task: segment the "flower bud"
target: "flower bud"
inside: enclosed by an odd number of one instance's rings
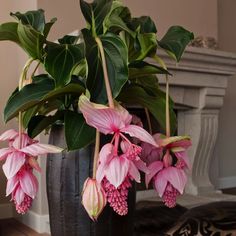
[[[105,192],[100,183],[98,183],[96,179],[88,178],[87,178],[84,184],[82,196],[82,203],[89,216],[93,221],[96,220],[104,208],[107,202]]]

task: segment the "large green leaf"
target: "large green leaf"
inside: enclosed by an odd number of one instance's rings
[[[185,48],[192,39],[193,41],[194,36],[192,32],[190,32],[182,27],[180,26],[174,26],[170,27],[166,34],[164,36],[158,43],[160,46],[161,47],[167,51],[167,53],[177,61],[179,61],[185,49]]]
[[[161,67],[148,63],[144,61],[136,61],[134,62],[129,64],[129,77],[130,79],[140,77],[142,77],[153,74],[167,74],[172,75],[169,72]]]
[[[61,87],[69,83],[70,82],[73,71],[80,62],[80,61],[84,59],[84,49],[82,44],[77,45],[63,44],[58,44],[50,42],[51,43],[47,43],[46,52],[47,54],[45,60],[45,68],[48,73],[55,79],[56,87]]]
[[[49,126],[53,124],[57,121],[62,119],[63,121],[63,112],[58,112],[54,115],[45,116],[43,115],[39,115],[32,117],[28,125],[28,129],[27,131],[29,136],[32,138],[36,137],[39,134],[44,130],[48,128]]]
[[[18,23],[13,22],[10,22],[2,24],[0,26],[0,41],[5,40],[9,40],[14,42],[20,45],[20,42],[17,32]]]
[[[84,147],[93,142],[95,138],[96,130],[92,127],[87,125],[85,120],[82,114],[78,114],[77,112],[67,111],[65,114],[65,134],[67,146],[69,151],[79,149]]]
[[[166,121],[165,112],[166,106],[165,93],[160,90],[159,91],[155,96],[150,95],[141,85],[137,85],[133,84],[129,86],[128,86],[124,89],[122,91],[118,99],[123,102],[129,105],[140,105],[148,109],[159,123],[164,130],[165,128]],[[170,106],[170,117],[171,129],[172,135],[175,131],[176,127],[176,117],[173,108],[173,104],[171,101]]]
[[[128,80],[128,72],[127,49],[123,41],[116,35],[111,33],[107,33],[100,38],[102,42],[105,53],[106,62],[107,66],[109,79],[112,91],[113,97],[117,97],[121,89]],[[97,45],[93,38],[87,30],[83,30],[84,37],[86,46],[86,57],[88,64],[88,68],[87,87],[89,90],[91,95],[91,99],[96,102],[105,103],[107,102],[107,97],[106,93],[100,56]]]
[[[109,12],[111,8],[113,0],[95,0],[91,3],[87,3],[86,1],[82,0],[80,0],[80,4],[81,10],[91,30],[95,35],[99,35],[103,33],[103,22],[105,18]]]
[[[140,33],[157,33],[157,30],[155,24],[152,19],[148,16],[143,16],[136,18],[132,18],[130,25],[130,26],[134,31],[138,29]]]
[[[44,80],[41,80],[37,83],[30,84],[25,86],[19,91],[13,94],[9,99],[4,110],[4,119],[6,123],[8,121],[17,115],[19,111],[24,111],[30,109],[30,108],[35,106],[40,105],[51,100],[55,100],[55,98],[61,97],[67,94],[77,95],[78,96],[85,91],[83,87],[80,84],[76,83],[71,83],[64,87],[63,88],[55,89],[55,86],[53,80],[51,79],[44,78]]]
[[[119,1],[113,1],[112,8],[111,6],[111,10],[109,13],[106,17],[103,24],[104,26],[104,32],[106,32],[109,30],[116,31],[120,32],[119,31],[123,30],[127,32],[133,37],[137,34],[128,27],[126,22],[128,22],[132,19],[131,18],[130,12],[128,8],[123,6],[123,4]]]

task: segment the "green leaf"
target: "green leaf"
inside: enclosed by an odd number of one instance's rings
[[[70,44],[74,45],[77,44],[78,40],[79,40],[80,36],[66,35],[62,38],[58,39],[58,42],[61,44]]]
[[[177,62],[180,60],[185,48],[192,39],[193,41],[194,36],[192,32],[190,32],[182,27],[180,26],[174,26],[170,27],[166,34],[164,36],[158,43],[160,46],[161,47],[167,51],[170,56],[174,58]]]
[[[69,151],[79,149],[84,147],[93,142],[95,138],[96,131],[94,128],[87,125],[85,120],[82,114],[79,114],[75,112],[69,111],[68,110],[65,114],[65,134],[67,146]]]
[[[76,83],[71,83],[64,87],[63,88],[55,89],[54,81],[46,77],[37,83],[30,84],[25,86],[19,91],[13,94],[9,99],[4,110],[4,119],[6,123],[8,121],[17,115],[19,111],[24,111],[29,109],[32,107],[36,106],[63,96],[66,94],[70,94],[80,96],[85,90],[80,84]]]
[[[30,121],[33,116],[35,116],[39,109],[39,106],[35,106],[31,108],[26,111],[23,115],[23,127],[26,128],[27,128]]]
[[[143,77],[148,75],[157,74],[167,74],[172,75],[169,72],[161,67],[154,65],[148,63],[144,61],[136,61],[130,64],[129,65],[129,77],[130,79],[139,77]]]
[[[127,25],[127,22],[129,22],[131,18],[131,16],[130,12],[128,8],[123,6],[123,4],[119,1],[113,1],[112,8],[111,6],[111,10],[109,13],[106,17],[103,24],[104,26],[104,33],[108,31],[108,30],[119,31],[123,30],[127,32],[133,37],[135,37],[136,33],[130,29]]]
[[[45,60],[45,68],[48,73],[55,79],[56,87],[61,87],[69,83],[71,79],[71,75],[72,75],[75,68],[80,62],[84,57],[84,51],[82,43],[78,45],[60,44],[49,42],[48,44],[47,42],[46,52],[47,54]]]
[[[159,123],[164,130],[165,128],[166,119],[165,114],[165,102],[165,93],[160,90],[158,94],[155,95],[157,96],[152,96],[146,92],[144,88],[142,86],[133,84],[129,86],[122,90],[122,92],[119,97],[119,100],[129,105],[140,105],[148,109]],[[175,131],[176,127],[176,117],[173,108],[173,104],[174,103],[170,102],[170,117],[171,129],[172,135]]]
[[[29,136],[32,138],[36,137],[39,134],[44,130],[48,128],[49,126],[53,124],[57,121],[63,119],[63,112],[58,112],[54,115],[47,116],[39,115],[32,117],[28,125],[28,129],[27,131]]]
[[[80,4],[81,10],[91,30],[95,35],[99,35],[103,33],[103,22],[105,18],[109,12],[111,8],[113,0],[95,0],[91,3],[87,3],[86,1],[82,0],[80,0]]]
[[[47,37],[51,29],[51,28],[57,20],[57,18],[53,18],[49,21],[51,22],[46,23],[44,29],[43,35],[46,37]]]
[[[104,49],[109,79],[112,91],[113,97],[117,97],[125,83],[127,82],[128,78],[128,72],[127,49],[123,41],[116,35],[111,33],[107,33],[100,38],[102,42]],[[86,57],[88,64],[88,68],[87,87],[90,92],[92,100],[98,102],[103,103],[107,103],[107,98],[104,81],[102,68],[101,63],[100,54],[96,43],[87,30],[82,30],[86,46]]]
[[[145,33],[157,33],[157,30],[155,24],[152,19],[148,16],[143,16],[136,18],[132,18],[131,23],[130,22],[131,27],[134,31],[138,29],[140,33],[144,34]]]
[[[10,23],[5,23],[0,25],[0,41],[7,40],[13,41],[14,42],[20,45],[20,42],[17,32],[18,23],[12,22],[8,22]]]
[[[44,10],[40,9],[39,10],[31,11],[29,11],[23,14],[19,12],[14,13],[10,13],[10,15],[14,17],[24,25],[26,25],[30,26],[37,31],[43,33],[45,25],[45,21]]]

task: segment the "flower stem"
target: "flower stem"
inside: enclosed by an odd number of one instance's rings
[[[149,133],[152,135],[153,131],[152,130],[152,124],[151,123],[150,114],[147,108],[143,108],[145,109],[145,112],[148,124]]]
[[[108,98],[109,107],[112,108],[114,108],[114,104],[111,88],[109,79],[108,74],[107,68],[105,55],[103,46],[101,41],[99,37],[96,37],[95,40],[97,43],[101,56],[103,71],[105,84],[107,96]]]
[[[93,169],[93,179],[97,178],[96,177],[96,174],[98,162],[99,156],[100,140],[100,134],[98,130],[96,130],[96,136],[95,147],[94,154]]]
[[[19,81],[18,91],[19,91],[23,88],[24,84],[24,80],[26,79],[28,70],[31,64],[34,60],[35,59],[30,58],[26,63],[24,67],[23,68]],[[23,128],[24,130],[23,126],[22,117],[22,113],[23,112],[19,111],[18,118],[19,139],[19,147],[21,150],[22,146],[22,138]]]
[[[166,136],[169,137],[170,137],[170,118],[169,103],[169,84],[168,75],[166,75]]]

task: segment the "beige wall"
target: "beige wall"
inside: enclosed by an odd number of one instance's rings
[[[228,183],[232,182],[233,185],[236,186],[236,154],[235,150],[236,142],[236,75],[230,79],[227,90],[223,108],[220,113],[219,134],[215,153],[219,160],[219,177],[224,179]],[[236,6],[236,0],[218,0],[218,19],[219,23],[218,32],[219,43],[220,49],[225,51],[236,52],[236,32],[235,28],[236,22],[236,16],[235,12]]]

